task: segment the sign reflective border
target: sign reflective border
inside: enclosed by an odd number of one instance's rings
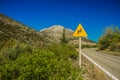
[[[77,28],[73,34],[74,37],[84,37],[88,36],[81,24],[79,24]]]

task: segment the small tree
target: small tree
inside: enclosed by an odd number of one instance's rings
[[[66,31],[64,27],[63,29],[62,38],[61,39],[61,43],[68,43],[68,40],[66,38]]]

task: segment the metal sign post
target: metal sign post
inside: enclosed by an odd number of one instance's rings
[[[81,24],[80,23],[73,34],[74,37],[79,37],[79,65],[81,69],[81,52],[82,54],[81,47],[81,37],[85,37],[88,36]]]
[[[81,51],[82,53],[81,48],[81,36],[79,39],[79,65],[81,69]]]

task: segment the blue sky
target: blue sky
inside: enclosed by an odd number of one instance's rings
[[[38,31],[44,28],[45,28],[49,27],[53,25],[60,25],[70,29],[75,30],[79,23],[82,24],[82,25],[88,34],[88,38],[96,42],[103,32],[104,28],[105,28],[108,26],[118,26],[120,29],[120,0],[0,0],[0,13],[4,14],[12,18],[25,24]]]

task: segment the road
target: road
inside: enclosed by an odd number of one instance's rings
[[[82,52],[85,54],[95,62],[99,65],[103,67],[103,68],[109,72],[114,76],[120,80],[120,56],[116,56],[107,54],[105,54],[101,52],[96,51],[96,49],[94,48],[90,48],[92,49],[82,49]]]

